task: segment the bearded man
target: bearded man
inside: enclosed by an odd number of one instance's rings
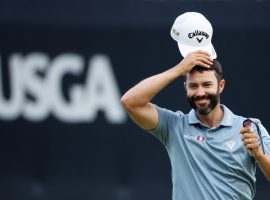
[[[162,73],[150,77],[142,81],[125,93],[121,99],[122,104],[133,121],[142,128],[157,137],[164,145],[168,153],[172,168],[173,200],[215,200],[220,199],[249,200],[253,199],[255,195],[256,170],[257,164],[260,168],[269,182],[270,180],[270,136],[264,127],[260,124],[249,126],[242,126],[247,118],[241,116],[237,116],[224,105],[220,104],[220,95],[224,89],[225,85],[225,81],[222,77],[222,70],[221,65],[217,60],[213,60],[208,52],[199,50],[190,53],[177,65]],[[182,76],[186,77],[184,84],[188,101],[192,109],[187,115],[180,111],[174,112],[150,103],[153,97],[173,81]]]

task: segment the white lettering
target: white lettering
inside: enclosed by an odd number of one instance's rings
[[[89,71],[86,84],[88,88],[86,92],[88,96],[88,107],[90,108],[89,119],[92,120],[96,117],[98,110],[104,111],[106,117],[109,122],[114,123],[120,123],[124,122],[126,116],[121,105],[119,100],[120,98],[120,93],[118,89],[116,81],[113,75],[112,68],[108,57],[101,55],[93,56],[89,63]]]
[[[78,75],[82,72],[83,68],[83,61],[80,55],[72,54],[64,54],[55,58],[51,65],[51,69],[48,75],[48,85],[50,93],[49,97],[53,97],[52,110],[53,114],[59,119],[63,121],[70,122],[75,122],[81,116],[79,111],[81,107],[85,106],[80,102],[83,98],[77,98],[79,97],[73,94],[74,93],[69,94],[70,100],[69,102],[64,99],[62,90],[63,86],[62,82],[65,74],[69,74]],[[79,87],[78,85],[73,87]]]
[[[38,76],[38,72],[46,74],[48,69],[49,59],[45,54],[39,53],[32,53],[25,57],[24,66],[24,72],[25,78],[24,76],[25,91],[35,99],[33,100],[29,100],[25,101],[24,110],[23,115],[28,119],[32,121],[39,121],[43,120],[47,117],[49,113],[49,109],[50,97],[48,91],[46,78]]]
[[[9,76],[7,80],[10,82],[10,97],[5,99],[3,80],[0,80],[0,119],[5,120],[13,120],[21,115],[26,119],[30,121],[36,122],[45,120],[52,113],[57,120],[70,123],[83,122],[94,122],[97,118],[99,111],[103,112],[106,120],[110,123],[115,124],[124,123],[126,119],[126,115],[120,103],[120,93],[113,71],[113,69],[108,56],[104,55],[94,55],[89,60],[86,77],[84,83],[81,79],[79,83],[72,83],[65,84],[65,76],[74,76],[80,79],[84,69],[85,63],[81,55],[71,53],[62,54],[51,60],[47,54],[43,53],[34,52],[25,56],[18,54],[13,54],[8,61]],[[0,79],[3,78],[1,56],[0,57]],[[66,99],[64,93],[68,95]]]
[[[9,71],[9,76],[8,78],[10,82],[10,96],[9,100],[6,100],[4,96],[3,87],[2,82],[3,84],[2,66],[1,68],[0,66],[0,77],[2,81],[0,81],[0,116],[2,119],[11,120],[16,119],[19,115],[22,109],[23,105],[23,97],[24,99],[23,93],[24,89],[23,87],[24,73],[23,57],[17,54],[15,54],[10,57],[8,64],[10,70]],[[1,58],[0,61],[2,61]]]

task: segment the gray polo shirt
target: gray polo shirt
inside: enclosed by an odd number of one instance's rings
[[[251,200],[255,195],[255,185],[256,161],[245,148],[241,139],[240,129],[245,118],[233,114],[226,106],[222,105],[224,112],[224,116],[220,124],[216,127],[208,128],[198,120],[194,110],[192,110],[186,115],[179,111],[175,112],[156,106],[158,111],[158,125],[156,129],[150,132],[158,138],[165,146],[171,162],[172,171],[173,193],[173,200]],[[265,128],[261,124],[260,127],[263,138],[266,153],[270,155],[270,138]],[[253,127],[255,133],[257,128]]]

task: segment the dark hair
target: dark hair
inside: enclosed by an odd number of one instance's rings
[[[215,73],[215,75],[219,83],[222,79],[222,67],[219,61],[215,60],[213,60],[213,64],[209,67],[211,68],[206,68],[201,66],[197,66],[193,67],[193,69],[188,73],[191,73],[195,71],[197,71],[202,73],[204,71],[214,71]]]

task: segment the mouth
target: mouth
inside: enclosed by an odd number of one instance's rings
[[[205,115],[209,114],[218,104],[219,102],[219,96],[217,91],[217,94],[210,94],[198,96],[194,96],[188,97],[187,95],[187,99],[189,104],[198,114]]]
[[[206,98],[202,99],[199,99],[195,101],[197,105],[201,106],[205,106],[209,103],[209,99],[204,99]]]

